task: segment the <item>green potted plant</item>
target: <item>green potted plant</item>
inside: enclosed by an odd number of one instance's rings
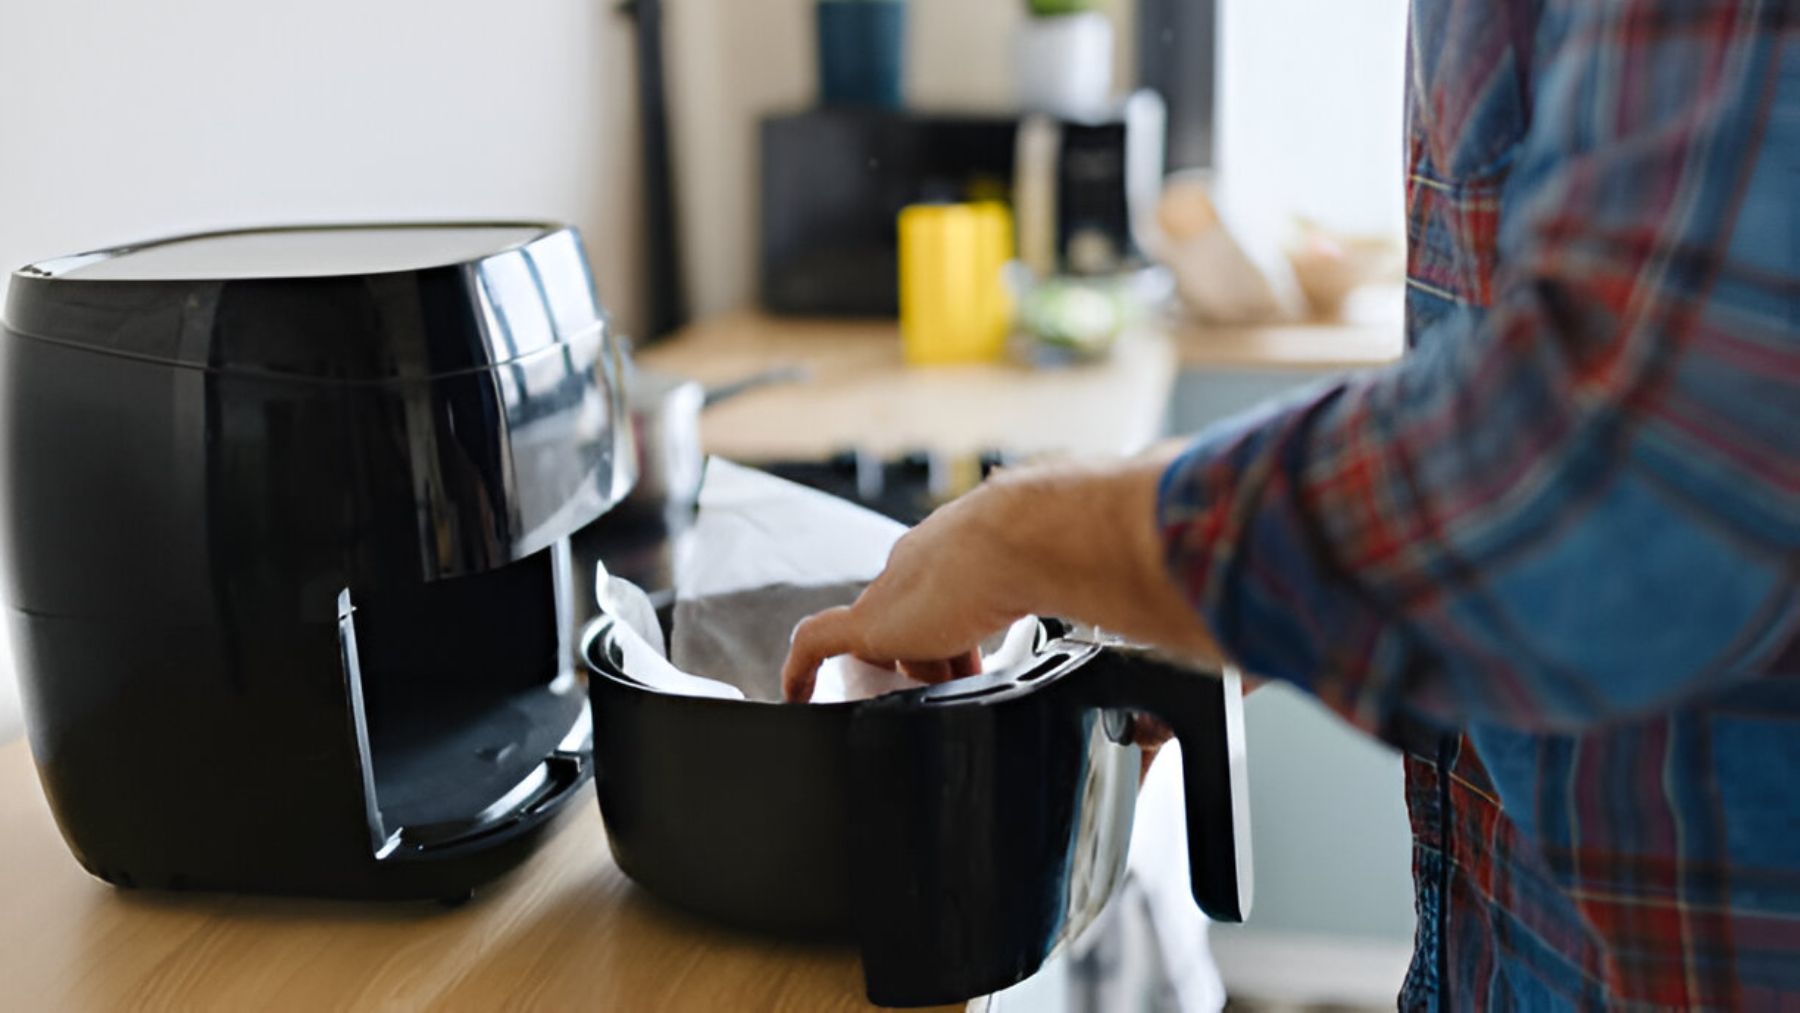
[[[1017,98],[1022,108],[1071,117],[1090,115],[1104,108],[1112,95],[1112,23],[1095,0],[1025,0],[1029,16],[1020,23],[1014,37],[1014,73]]]
[[[903,104],[903,76],[906,0],[817,0],[816,11],[821,102],[828,105],[853,105],[897,108]]]

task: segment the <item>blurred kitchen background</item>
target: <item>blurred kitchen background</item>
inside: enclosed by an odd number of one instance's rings
[[[1053,403],[1068,381],[1076,410],[1106,411],[1100,389],[1116,381],[1169,432],[1184,432],[1340,369],[1376,365],[1400,349],[1402,0],[1043,0],[1035,11],[1023,0],[547,0],[505,5],[458,0],[265,4],[186,0],[150,5],[0,2],[0,265],[178,232],[263,223],[499,218],[567,220],[583,230],[602,301],[656,361],[726,376],[769,363],[732,342],[759,342],[802,361],[847,312],[866,317],[842,332],[880,361],[858,389],[904,390],[945,369],[978,401],[1013,384]],[[1234,1003],[1387,1005],[1411,947],[1410,854],[1396,759],[1280,687],[1248,704],[1257,874],[1252,924],[1212,930],[1211,946]],[[813,470],[867,489],[867,458],[941,493],[943,462],[908,418],[863,419],[873,402],[824,399],[781,416],[774,389],[729,406],[738,437],[760,409],[838,450]],[[1056,450],[1047,425],[1005,419],[972,429],[960,449],[1002,458]],[[1104,951],[1017,1001],[1018,1008],[1082,1008]],[[19,734],[16,690],[0,676],[0,742]],[[774,440],[769,455],[795,459],[809,443]],[[824,381],[850,367],[827,354]],[[892,311],[905,305],[904,343]]]

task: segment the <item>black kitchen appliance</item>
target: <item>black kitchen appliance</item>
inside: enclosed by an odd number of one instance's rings
[[[1011,986],[1035,972],[1058,945],[1093,923],[1122,875],[1138,782],[1140,750],[1128,743],[1132,711],[1161,716],[1181,740],[1192,890],[1198,906],[1218,921],[1241,921],[1250,907],[1251,875],[1242,745],[1241,687],[1234,672],[1214,679],[1138,651],[1083,642],[1051,620],[1040,623],[1035,649],[1025,661],[980,676],[865,700],[800,706],[779,704],[778,672],[736,682],[746,700],[703,698],[660,692],[633,677],[627,642],[605,615],[583,636],[596,724],[596,782],[611,849],[620,868],[655,895],[682,908],[754,930],[852,940],[860,947],[869,999],[880,1005],[911,1006],[960,1001]]]
[[[779,313],[892,316],[898,312],[897,214],[913,203],[998,199],[1012,204],[1021,257],[1041,273],[1103,275],[1136,269],[1145,263],[1135,226],[1156,199],[1162,175],[1165,122],[1161,101],[1149,91],[1125,98],[1111,114],[1082,121],[1006,113],[972,113],[830,107],[768,117],[761,125],[761,290],[764,307]]]
[[[507,223],[267,229],[191,236],[37,263],[12,276],[0,346],[7,602],[33,753],[58,824],[78,860],[96,876],[119,885],[381,898],[458,898],[521,859],[544,824],[591,775],[591,725],[575,666],[568,539],[617,501],[632,480],[618,388],[622,356],[599,311],[577,233],[557,225]]]

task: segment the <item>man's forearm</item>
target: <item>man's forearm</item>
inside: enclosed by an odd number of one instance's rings
[[[1206,661],[1217,660],[1217,650],[1198,615],[1190,608],[1166,570],[1156,508],[1160,477],[1180,448],[1170,445],[1124,463],[1079,468],[1033,469],[1003,474],[983,494],[994,498],[986,508],[1006,558],[1017,561],[1018,611],[1059,616],[1099,626],[1126,638]]]

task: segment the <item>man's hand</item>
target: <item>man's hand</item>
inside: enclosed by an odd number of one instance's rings
[[[995,486],[985,486],[941,509],[897,542],[883,571],[850,606],[831,609],[807,618],[797,626],[783,676],[784,695],[791,701],[809,700],[819,664],[831,657],[848,653],[874,665],[899,666],[911,678],[934,683],[979,672],[979,641],[1026,614],[1022,585],[1028,578],[1025,567],[1012,558],[1000,527],[1010,507],[997,501]]]
[[[1176,448],[1170,447],[1132,461],[1104,467],[1050,467],[1005,472],[937,512],[897,542],[884,571],[852,605],[814,615],[798,625],[783,676],[784,695],[792,702],[810,699],[819,665],[829,657],[850,654],[876,664],[897,666],[915,678],[934,682],[978,672],[978,643],[1026,614],[1050,615],[1090,623],[1134,640],[1205,660],[1217,657],[1210,638],[1165,571],[1155,511],[1158,480]]]

